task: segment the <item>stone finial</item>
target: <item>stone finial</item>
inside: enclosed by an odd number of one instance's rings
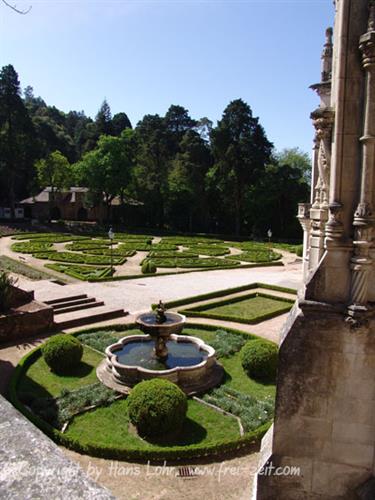
[[[321,57],[322,61],[321,82],[326,82],[331,80],[332,70],[333,41],[332,43],[333,29],[330,27],[326,29],[325,34],[326,38]]]
[[[369,11],[368,28],[368,32],[375,31],[375,2],[374,0],[370,0],[369,5]]]

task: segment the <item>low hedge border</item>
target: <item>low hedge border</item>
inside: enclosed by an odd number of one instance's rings
[[[17,389],[20,379],[32,363],[41,356],[41,348],[38,346],[22,358],[16,367],[12,376],[9,387],[9,400],[13,406],[55,442],[77,452],[105,459],[124,460],[138,462],[154,461],[159,462],[167,460],[176,461],[206,457],[214,457],[249,448],[260,441],[271,425],[271,422],[264,424],[254,431],[249,432],[236,439],[212,443],[204,446],[197,445],[185,446],[177,448],[159,447],[152,450],[126,449],[117,448],[113,446],[101,446],[71,438],[51,426],[36,415],[18,399]],[[73,333],[73,336],[86,332],[105,330],[125,331],[136,327],[135,323],[128,325],[114,325],[92,328]],[[188,324],[188,328],[195,328],[211,330],[217,330],[216,326],[210,325]],[[250,337],[247,333],[232,329],[226,330]]]
[[[89,275],[86,276],[75,269],[73,264],[70,268],[69,264],[63,265],[65,264],[60,264],[54,263],[56,264],[45,264],[44,267],[51,269],[60,273],[62,273],[82,281],[89,281]],[[87,266],[88,272],[91,268],[94,274],[96,274],[98,278],[103,278],[112,276],[112,271],[110,267],[106,267],[100,268]]]
[[[151,260],[157,268],[206,268],[215,269],[221,267],[225,268],[232,267],[236,267],[240,266],[240,262],[233,261],[229,261],[225,259],[220,259],[216,257],[196,258],[191,258],[187,257],[183,258],[177,258],[173,257],[169,258],[161,258],[156,257],[152,258],[147,258],[147,260]]]
[[[184,271],[174,272],[169,272],[153,274],[141,274],[131,275],[117,276],[113,276],[107,279],[89,279],[88,282],[109,281],[116,281],[136,279],[171,275],[190,273],[197,272],[202,272],[222,270],[235,269],[241,269],[263,267],[267,267],[282,266],[284,265],[280,260],[275,262],[254,264],[243,265],[237,266],[224,266],[220,267],[208,268],[193,269]]]
[[[277,297],[259,292],[250,294],[221,301],[198,306],[193,309],[185,309],[177,311],[181,314],[191,317],[200,317],[219,320],[236,322],[244,324],[255,324],[280,315],[289,311],[294,303],[293,299],[289,299],[282,297]],[[258,315],[252,319],[246,319],[238,316],[230,315],[225,315],[206,312],[203,311],[213,306],[220,306],[227,305],[254,297],[262,297],[277,300],[281,302],[285,302],[289,304],[280,310]]]
[[[257,288],[267,289],[281,292],[293,294],[297,294],[297,290],[285,287],[256,282],[255,283],[227,289],[217,291],[199,295],[193,296],[178,300],[166,302],[165,305],[167,308],[171,308],[198,302],[208,300],[212,298],[217,298]],[[156,308],[158,304],[152,304],[152,309]]]
[[[69,252],[62,252],[54,251],[52,252],[43,252],[33,255],[35,258],[53,261],[61,263],[69,263],[81,265],[82,264],[101,266],[110,265],[112,261],[114,266],[119,265],[123,265],[126,261],[126,257],[113,256],[113,260],[110,256],[94,255],[77,253]]]

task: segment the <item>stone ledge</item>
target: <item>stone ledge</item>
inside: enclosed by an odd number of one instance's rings
[[[0,396],[0,484],[1,498],[5,500],[12,500],[16,498],[37,498],[43,500],[59,499],[80,500],[92,499],[99,500],[107,500],[115,498],[109,491],[93,482],[77,464],[69,460],[55,444],[30,422],[17,411],[10,403]]]

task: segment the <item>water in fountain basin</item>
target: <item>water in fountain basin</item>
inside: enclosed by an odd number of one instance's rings
[[[150,313],[142,314],[141,317],[143,323],[149,325],[153,326],[166,325],[170,325],[176,323],[180,323],[181,321],[180,317],[176,314],[167,312],[165,316],[165,320],[161,323],[157,322],[155,313]]]
[[[124,345],[122,349],[115,351],[119,363],[130,366],[139,366],[147,369],[156,370],[162,370],[171,369],[177,367],[192,366],[198,364],[207,358],[207,353],[199,349],[199,347],[192,343],[178,342],[171,340],[167,341],[168,355],[166,359],[161,360],[156,357],[154,351],[155,342],[152,340],[147,340],[143,341],[133,341]]]

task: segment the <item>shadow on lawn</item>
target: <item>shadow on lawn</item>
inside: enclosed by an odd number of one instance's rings
[[[168,436],[160,438],[147,438],[147,441],[153,444],[160,446],[164,446],[168,447],[173,446],[185,446],[190,445],[197,444],[204,440],[207,435],[206,429],[195,421],[187,417],[183,426],[181,430],[177,436]]]

